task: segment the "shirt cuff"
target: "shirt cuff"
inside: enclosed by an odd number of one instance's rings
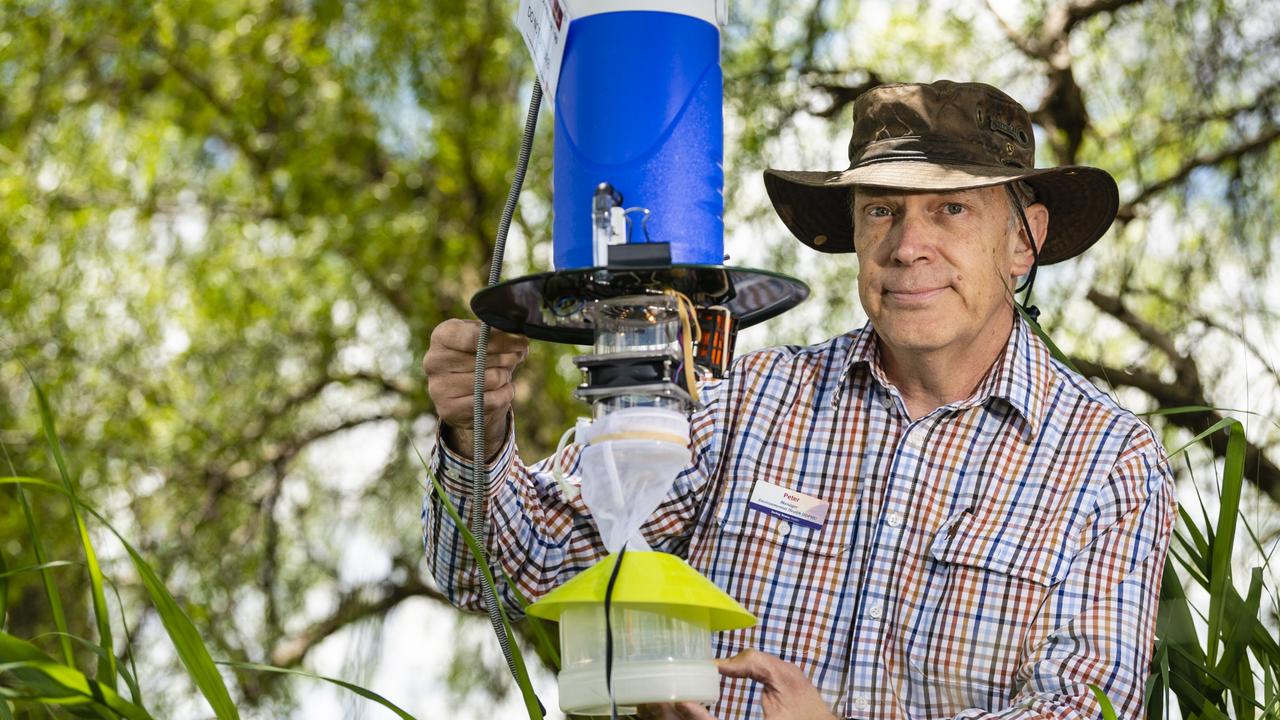
[[[436,476],[445,490],[452,494],[466,496],[472,492],[472,463],[448,447],[444,439],[444,425],[440,423],[437,427],[434,447],[428,464],[431,470]],[[499,449],[491,458],[487,464],[489,483],[487,494],[492,497],[501,483],[497,482],[505,477],[510,469],[515,453],[514,430],[514,419],[509,412],[507,419],[507,430]]]

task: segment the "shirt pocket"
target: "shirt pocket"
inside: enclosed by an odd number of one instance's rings
[[[916,595],[916,608],[904,630],[908,653],[909,681],[908,702],[920,717],[950,717],[967,708],[1003,709],[1012,697],[1018,668],[1035,640],[1027,635],[1054,586],[1065,579],[1074,558],[1077,535],[1058,525],[1041,508],[1003,506],[962,512],[948,519],[929,537],[921,590]]]
[[[714,636],[717,655],[728,655],[751,646],[769,652],[812,672],[832,649],[846,584],[850,537],[846,516],[850,510],[832,503],[825,524],[816,530],[748,507],[754,481],[742,481],[739,487],[729,488],[714,514],[716,536],[712,543],[705,568],[710,578],[746,607],[758,620],[757,626]]]
[[[768,481],[759,479],[737,483],[721,502],[715,515],[722,542],[730,543],[740,549],[768,550],[772,554],[788,553],[808,554],[827,557],[841,555],[848,552],[852,538],[851,534],[852,510],[829,498],[819,498],[830,503],[825,521],[820,528],[812,528],[802,523],[789,521],[750,506],[750,499],[757,483]]]

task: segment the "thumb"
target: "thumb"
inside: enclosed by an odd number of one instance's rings
[[[774,657],[758,650],[748,649],[728,658],[717,660],[717,668],[721,675],[733,678],[747,678],[767,684],[772,685]]]
[[[682,702],[677,705],[677,709],[683,720],[717,720],[705,707],[697,703],[691,702]]]

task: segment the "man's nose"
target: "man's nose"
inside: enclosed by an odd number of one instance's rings
[[[920,261],[929,259],[933,256],[935,239],[925,217],[919,212],[912,209],[906,209],[899,215],[892,234],[892,257],[895,262],[905,265],[910,265]]]

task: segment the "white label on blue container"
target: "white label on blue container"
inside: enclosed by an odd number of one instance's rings
[[[792,523],[818,530],[822,528],[825,523],[830,503],[816,497],[795,491],[785,487],[761,480],[755,483],[749,502],[749,507],[760,512],[777,517]]]
[[[571,20],[565,0],[521,0],[516,23],[531,55],[547,101],[553,104],[569,25]]]

